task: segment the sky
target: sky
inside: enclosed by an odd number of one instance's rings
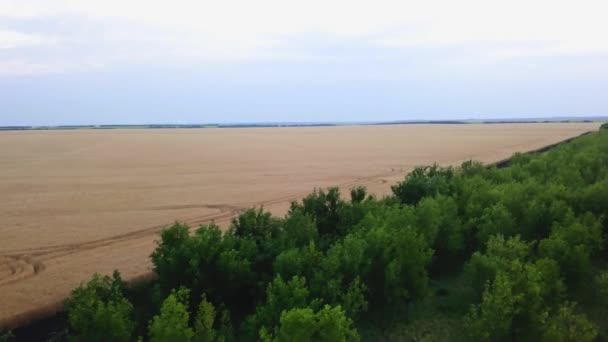
[[[224,1],[84,0],[0,0],[0,126],[17,125],[200,123],[431,120],[482,118],[506,118],[608,115],[608,1],[514,0],[399,1],[285,0]]]

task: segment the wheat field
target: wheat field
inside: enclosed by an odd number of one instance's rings
[[[110,273],[116,268],[128,279],[150,275],[149,257],[159,230],[177,220],[196,225],[213,220],[225,227],[240,210],[253,206],[263,206],[279,216],[286,211],[291,200],[300,198],[319,187],[340,186],[344,194],[354,185],[364,185],[378,197],[390,192],[390,187],[416,165],[426,164],[455,165],[471,158],[488,163],[508,158],[513,152],[533,150],[599,128],[597,123],[541,123],[533,124],[403,125],[282,128],[175,129],[37,131],[0,132],[0,325],[9,327],[57,310],[72,289],[95,272]]]

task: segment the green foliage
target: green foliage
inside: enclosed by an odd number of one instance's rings
[[[232,225],[230,230],[233,235],[240,237],[245,237],[257,239],[269,239],[276,238],[280,229],[280,221],[272,216],[269,212],[264,211],[262,207],[258,209],[248,209],[232,221]]]
[[[214,225],[202,226],[192,235],[188,234],[189,228],[184,225],[177,223],[161,232],[161,239],[151,257],[161,290],[161,294],[166,296],[174,289],[181,287],[189,288],[192,293],[192,298],[199,298],[203,293],[207,293],[215,302],[238,303],[243,306],[251,305],[251,293],[256,292],[253,269],[257,265],[261,270],[273,267],[265,265],[270,257],[259,253],[259,244],[267,244],[264,240],[247,237],[243,238],[232,235],[223,236],[218,226]],[[242,231],[252,231],[243,227],[250,221],[257,221],[250,216],[265,216],[256,211],[248,214],[248,219],[241,220],[240,226]],[[193,310],[197,303],[192,302],[189,306]]]
[[[608,306],[608,271],[603,271],[599,273],[598,273],[595,278],[595,283],[597,295],[597,297],[604,306]]]
[[[425,242],[423,237],[410,227],[404,227],[399,230],[392,231],[386,228],[379,228],[371,231],[369,236],[372,245],[373,273],[382,273],[382,277],[377,279],[382,285],[375,283],[374,278],[369,281],[374,285],[369,285],[377,295],[383,291],[385,303],[396,303],[411,300],[422,297],[426,294],[428,283],[428,277],[426,269],[432,257],[432,251]]]
[[[581,222],[575,222],[565,225],[558,225],[554,227],[549,238],[542,240],[539,245],[539,254],[556,260],[559,264],[563,274],[569,286],[575,288],[588,279],[591,273],[591,258],[593,254],[600,250],[603,243],[602,232],[601,226],[589,213],[581,217]]]
[[[348,317],[355,318],[353,319],[359,318],[361,314],[366,312],[368,309],[368,301],[366,297],[367,291],[367,286],[360,281],[359,276],[349,283],[349,284],[344,291],[339,297],[336,303],[341,303]]]
[[[452,197],[442,196],[438,196],[433,200],[437,203],[438,213],[438,232],[433,247],[439,258],[449,258],[462,252],[465,248],[465,240],[467,232],[465,230],[458,214],[458,206],[456,202]]]
[[[510,334],[512,323],[514,318],[521,310],[518,304],[523,300],[523,295],[514,293],[513,289],[514,285],[507,276],[503,274],[499,274],[495,279],[492,285],[487,287],[483,294],[483,299],[481,304],[473,307],[470,313],[465,320],[466,327],[471,338],[476,341],[489,341],[508,340]]]
[[[161,238],[151,257],[155,272],[159,275],[159,282],[164,294],[168,294],[172,289],[182,286],[189,288],[194,288],[198,282],[205,279],[199,279],[198,268],[210,268],[213,262],[221,251],[221,232],[218,227],[212,225],[205,228],[201,227],[194,238],[190,236],[188,226],[176,222],[174,225],[166,229],[161,232]]]
[[[605,180],[595,183],[583,189],[580,194],[577,201],[573,203],[574,208],[579,212],[583,212],[587,211],[592,213],[598,217],[602,217],[606,219],[608,215],[608,180]]]
[[[305,277],[307,279],[312,279],[314,274],[317,270],[319,264],[324,257],[324,254],[318,250],[313,241],[309,245],[299,248],[294,248],[285,250],[278,255],[275,259],[273,266],[275,274],[281,275],[287,279],[297,275]]]
[[[340,197],[340,190],[336,187],[332,187],[327,190],[327,192],[320,190],[315,190],[313,193],[302,199],[302,204],[292,203],[292,211],[301,208],[305,214],[309,215],[314,219],[319,235],[330,238],[334,238],[344,233],[339,231],[338,231],[340,220],[339,212],[344,203],[344,202]]]
[[[354,233],[348,235],[341,241],[334,244],[320,261],[318,268],[311,278],[311,289],[315,297],[324,299],[327,303],[336,304],[342,304],[353,318],[360,312],[366,310],[367,306],[367,302],[365,298],[366,287],[361,282],[359,277],[368,274],[370,265],[370,260],[366,254],[368,250],[368,244],[362,236]]]
[[[192,340],[196,342],[213,342],[217,340],[217,335],[214,329],[214,323],[216,316],[215,308],[212,304],[207,301],[205,296],[203,296],[200,303],[197,311],[197,315],[194,322],[194,335]]]
[[[590,342],[595,340],[598,334],[596,327],[592,323],[588,321],[585,315],[575,313],[576,304],[567,302],[560,307],[556,315],[550,317],[544,328],[543,336],[543,340],[547,341],[566,342]]]
[[[258,306],[255,314],[249,317],[246,323],[247,334],[251,337],[257,336],[258,332],[261,328],[269,329],[278,324],[282,312],[288,310],[295,308],[300,308],[308,306],[309,302],[309,292],[306,286],[306,279],[299,277],[294,277],[286,283],[279,275],[268,286],[266,293],[266,302]]]
[[[189,326],[189,320],[190,316],[188,311],[189,291],[181,287],[180,289],[171,293],[164,301],[161,307],[160,314],[155,316],[150,323],[149,330],[149,337],[151,342],[184,342],[191,341],[194,334],[193,330]]]
[[[451,191],[450,186],[450,182],[454,174],[454,170],[450,167],[446,168],[442,168],[437,165],[431,165],[433,166],[417,167],[410,173],[406,176],[405,180],[391,187],[394,195],[400,199],[403,204],[417,204],[423,197],[432,197],[438,194],[449,194]]]
[[[237,264],[241,261],[237,254],[241,251],[244,259],[249,261],[252,270],[262,281],[265,285],[271,278],[273,260],[280,251],[281,247],[279,241],[282,228],[282,223],[280,219],[273,217],[270,213],[263,210],[263,208],[257,209],[248,209],[232,221],[232,224],[228,232],[228,248],[232,248]],[[247,265],[240,265],[235,273],[247,273]],[[262,293],[264,285],[257,289]]]
[[[497,235],[490,238],[487,244],[486,253],[475,252],[467,265],[467,271],[471,276],[473,282],[473,286],[476,291],[480,293],[485,288],[487,283],[493,280],[496,275],[501,271],[506,271],[510,266],[511,262],[516,261],[522,262],[527,260],[530,254],[531,248],[530,244],[526,243],[518,236],[506,239],[501,235]]]
[[[484,209],[482,214],[477,223],[478,227],[477,236],[477,240],[482,244],[486,243],[492,235],[500,234],[509,237],[516,235],[516,224],[515,220],[508,209],[501,203],[497,203]]]
[[[131,339],[134,328],[134,323],[131,319],[133,308],[131,304],[123,295],[123,283],[118,272],[115,272],[112,278],[95,274],[91,280],[84,286],[82,285],[74,290],[65,305],[67,313],[70,335],[69,339],[73,341],[127,341]]]
[[[522,339],[522,333],[528,336],[538,336],[538,329],[547,315],[547,309],[554,299],[552,295],[556,293],[554,281],[554,272],[550,270],[543,270],[539,264],[523,264],[518,261],[512,261],[509,266],[508,272],[499,272],[492,283],[485,288],[480,305],[474,305],[465,321],[469,334],[476,340],[491,340],[496,341],[503,340]]]
[[[268,333],[268,330],[262,330],[260,339],[267,341],[297,341],[301,342],[312,341],[328,342],[347,341],[358,341],[359,337],[353,326],[352,320],[347,317],[344,312],[339,306],[333,307],[326,305],[322,309],[315,313],[311,308],[298,308],[283,312],[280,318],[280,324],[274,330],[274,337]]]
[[[358,203],[362,202],[365,198],[367,194],[367,189],[363,186],[358,186],[353,188],[352,188],[350,193],[351,195],[351,203]]]
[[[309,245],[311,242],[318,241],[318,233],[314,223],[311,217],[303,212],[301,209],[294,209],[285,220],[282,237],[283,243],[283,249],[295,248]]]
[[[437,238],[439,231],[441,216],[439,205],[434,197],[428,197],[421,200],[416,207],[415,213],[416,217],[414,224],[414,226],[425,239],[428,246],[432,246]]]

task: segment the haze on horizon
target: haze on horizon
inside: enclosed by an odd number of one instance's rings
[[[470,0],[448,1],[257,1],[71,1],[0,0],[0,126],[19,125],[270,122],[368,121],[576,116],[608,115],[608,39],[607,2],[599,0],[567,1],[492,1]]]

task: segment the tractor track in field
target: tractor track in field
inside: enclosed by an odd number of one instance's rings
[[[57,258],[66,256],[84,251],[108,246],[114,244],[158,234],[158,233],[169,224],[161,224],[104,238],[77,243],[64,244],[34,248],[10,250],[0,253],[0,285],[21,281],[25,278],[36,276],[46,268],[45,262]],[[254,207],[262,207],[286,203],[299,199],[308,194],[308,192],[300,192],[287,194],[267,200],[248,205],[206,204],[208,205],[194,204],[176,205],[145,208],[144,210],[160,210],[193,209],[197,208],[218,210],[219,212],[184,219],[183,222],[193,226],[208,223],[215,221],[230,220],[247,208]],[[408,165],[397,169],[392,167],[391,171],[364,177],[359,177],[349,181],[338,184],[339,188],[345,188],[368,184],[378,181],[383,181],[384,177],[394,176],[406,173],[412,166]],[[544,152],[557,146],[571,141],[577,138],[592,133],[587,131],[577,136],[566,139],[562,141],[525,152],[527,154]],[[509,158],[487,164],[488,167],[506,167],[511,159]]]
[[[108,237],[76,243],[72,243],[32,248],[10,250],[0,253],[0,286],[11,283],[20,281],[26,278],[35,276],[46,269],[45,263],[51,260],[94,249],[158,234],[168,224],[162,224]],[[300,192],[287,194],[267,200],[247,205],[239,205],[213,204],[205,205],[189,204],[146,208],[145,210],[158,210],[189,209],[198,208],[219,210],[217,212],[185,219],[182,221],[192,226],[218,221],[230,220],[247,208],[254,207],[265,207],[289,202],[299,199],[309,194]],[[345,188],[368,184],[377,181],[382,181],[383,177],[394,176],[405,172],[403,168],[401,169],[365,177],[361,177],[336,185],[341,188]]]

